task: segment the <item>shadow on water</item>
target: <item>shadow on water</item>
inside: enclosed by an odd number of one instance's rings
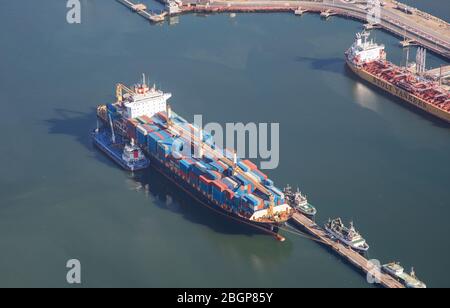
[[[138,172],[130,175],[130,179],[142,190],[149,194],[152,203],[162,209],[168,210],[182,216],[185,219],[191,223],[203,226],[217,233],[228,235],[234,235],[251,237],[264,234],[263,232],[222,215],[215,212],[200,203],[180,189],[154,169],[151,168],[144,171]],[[293,249],[293,242],[288,240],[282,244],[283,250],[275,239],[268,241],[264,241],[258,242],[262,245],[252,245],[250,249],[238,249],[240,244],[237,245],[234,241],[223,241],[219,244],[228,251],[232,250],[241,256],[248,258],[249,256],[252,262],[262,262],[265,266],[278,264],[279,260],[288,257]]]
[[[150,168],[146,170],[132,174],[132,179],[141,187],[157,200],[154,204],[161,208],[166,209],[181,214],[184,218],[193,223],[206,226],[218,233],[229,234],[238,234],[250,236],[256,234],[261,234],[258,230],[244,225],[222,215],[214,212],[210,209],[202,205],[193,198],[177,187],[170,181],[154,169]]]
[[[216,232],[226,234],[251,236],[262,234],[262,232],[254,228],[235,221],[221,214],[216,213],[210,209],[200,205],[197,201],[188,195],[155,170],[151,168],[143,171],[132,174],[128,177],[132,180],[136,187],[142,187],[149,193],[157,206],[181,215],[189,221],[196,224],[203,225]],[[57,117],[45,121],[49,127],[49,133],[74,137],[76,141],[86,148],[93,154],[92,158],[104,163],[113,168],[119,168],[114,162],[93,146],[91,139],[90,132],[96,125],[95,108],[92,109],[89,113],[64,109],[56,109]]]
[[[48,124],[50,134],[63,135],[71,136],[79,143],[89,150],[92,154],[94,159],[96,159],[105,164],[112,167],[116,166],[113,161],[112,161],[94,147],[91,137],[91,131],[96,127],[96,109],[93,107],[89,113],[59,108],[55,110],[57,117],[44,121]]]
[[[49,133],[52,134],[66,135],[71,136],[76,138],[76,140],[84,146],[91,149],[93,148],[90,137],[90,128],[94,129],[96,121],[95,114],[95,108],[92,108],[91,113],[89,113],[59,108],[54,110],[57,115],[56,118],[45,120],[49,128]]]
[[[345,66],[345,62],[343,58],[331,58],[327,59],[307,57],[306,57],[299,56],[295,58],[296,63],[297,62],[309,64],[309,67],[314,70],[336,73],[340,74],[345,73],[344,66]]]

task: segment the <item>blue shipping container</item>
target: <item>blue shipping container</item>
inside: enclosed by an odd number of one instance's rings
[[[189,174],[189,173],[191,169],[192,163],[188,162],[190,161],[185,160],[181,160],[180,163],[180,168],[183,173],[188,174]]]
[[[251,171],[249,170],[251,169],[247,166],[241,161],[239,161],[237,165],[245,172]]]

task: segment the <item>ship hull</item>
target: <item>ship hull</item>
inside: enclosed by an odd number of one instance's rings
[[[147,153],[150,158],[151,164],[151,168],[162,175],[174,184],[185,193],[186,193],[198,203],[217,213],[227,218],[246,225],[273,236],[282,242],[285,238],[278,234],[280,226],[284,223],[279,224],[271,223],[263,223],[251,221],[240,216],[233,212],[228,211],[214,204],[207,196],[202,194],[192,186],[187,181],[171,171],[162,163],[152,155]]]
[[[357,75],[369,83],[386,92],[396,97],[425,112],[450,124],[450,113],[449,113],[418,97],[400,88],[395,85],[372,74],[362,69],[357,67],[347,59],[346,62],[349,68]]]
[[[274,223],[258,222],[247,219],[231,211],[229,211],[215,204],[208,196],[204,195],[197,190],[185,179],[184,179],[172,171],[166,165],[160,161],[151,153],[149,153],[147,149],[141,147],[150,162],[150,170],[155,170],[169,180],[185,193],[186,193],[198,203],[217,213],[222,215],[226,218],[231,219],[260,231],[260,232],[274,236],[278,241],[285,241],[284,237],[278,234],[280,227],[286,223],[284,222]],[[124,138],[129,138],[122,130],[116,129],[119,135]],[[99,116],[98,119],[107,126],[107,120]],[[123,165],[118,162],[112,157],[108,155],[121,165]],[[100,149],[104,150],[104,146]]]
[[[308,204],[307,206],[312,208],[309,209],[303,208],[299,206],[295,207],[295,210],[301,214],[305,215],[306,216],[311,219],[315,217],[317,213],[317,210],[312,205]]]

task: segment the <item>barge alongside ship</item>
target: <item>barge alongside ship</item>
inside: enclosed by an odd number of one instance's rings
[[[431,78],[425,74],[425,52],[420,48],[415,65],[410,66],[400,67],[386,60],[385,45],[380,45],[368,40],[370,35],[368,32],[358,33],[354,43],[345,54],[347,64],[354,73],[371,84],[430,114],[450,124],[450,93],[440,82]]]
[[[142,82],[130,88],[121,84],[117,85],[116,91],[117,103],[97,106],[97,116],[106,128],[112,122],[113,130],[128,142],[136,144],[150,161],[151,168],[162,174],[175,185],[199,203],[238,222],[246,224],[273,235],[280,240],[285,240],[278,233],[280,226],[290,219],[294,211],[286,202],[285,194],[276,187],[270,179],[250,161],[239,159],[234,151],[220,149],[216,147],[212,136],[202,129],[194,126],[172,111],[166,100],[172,96],[146,84],[145,77]]]
[[[128,144],[124,142],[121,137],[116,138],[113,133],[109,134],[106,128],[98,128],[92,132],[93,141],[96,146],[122,168],[130,172],[143,170],[149,167],[150,161],[145,157],[140,148],[135,145],[134,143]]]

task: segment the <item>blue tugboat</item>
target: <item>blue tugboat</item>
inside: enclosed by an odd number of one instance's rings
[[[113,131],[110,133],[105,129],[96,128],[92,133],[93,139],[95,145],[124,169],[128,171],[136,171],[145,169],[150,166],[150,161],[145,156],[142,151],[132,140],[130,144],[126,143],[121,136],[116,136]]]

